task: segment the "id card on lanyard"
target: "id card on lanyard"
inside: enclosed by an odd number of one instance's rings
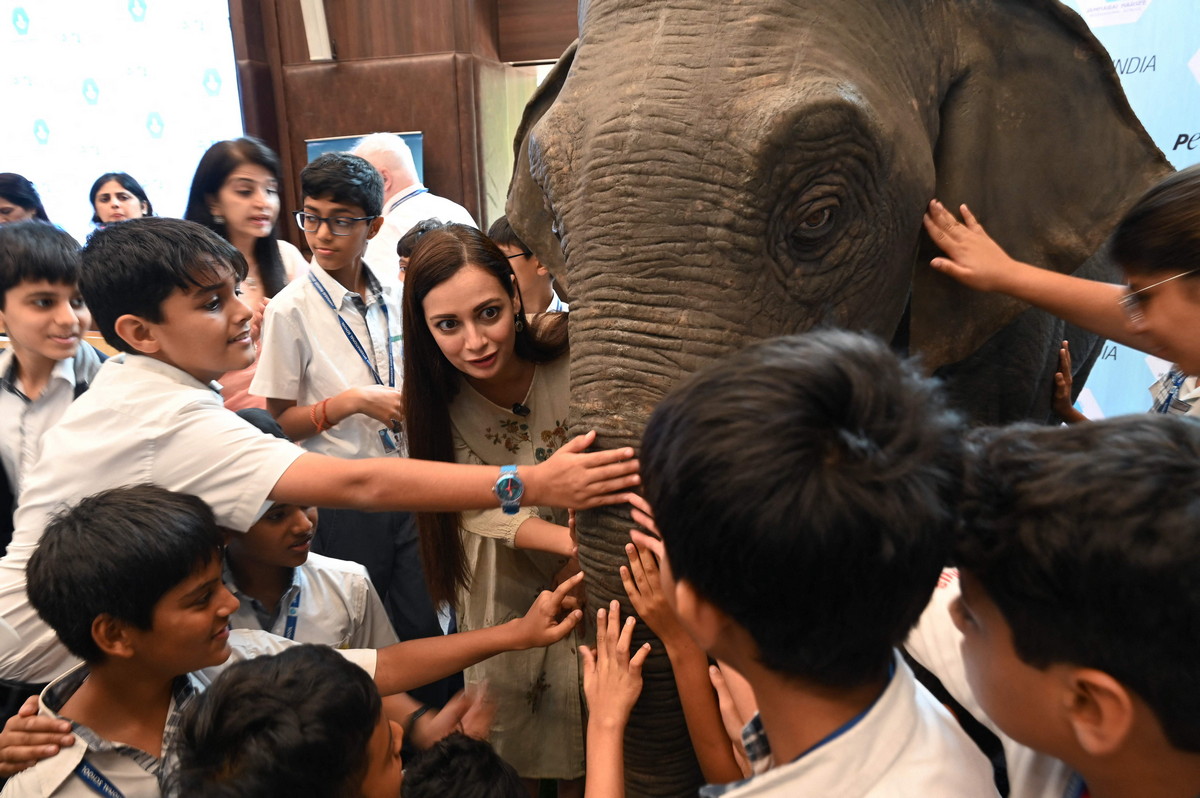
[[[390,331],[390,316],[387,304],[380,299],[379,306],[384,317],[388,372],[388,382],[384,382],[362,343],[339,312],[329,293],[311,270],[308,274],[308,279],[327,306],[332,309],[345,336],[369,371],[376,385],[395,388],[395,369],[392,339]],[[400,432],[396,427],[391,430],[385,427],[377,431],[386,455],[398,452],[399,446],[393,435]]]
[[[302,589],[298,587],[296,593],[289,606],[283,636],[290,640],[294,640],[296,631]]]

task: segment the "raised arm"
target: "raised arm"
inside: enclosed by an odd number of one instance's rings
[[[584,578],[582,572],[562,583],[553,591],[542,591],[525,616],[494,627],[442,636],[405,641],[379,650],[375,673],[375,680],[381,694],[387,695],[405,691],[437,680],[500,653],[547,646],[567,636],[582,618],[582,611],[570,608],[568,593]],[[559,617],[565,609],[567,614],[559,621]]]
[[[493,488],[500,473],[498,467],[464,465],[399,458],[345,460],[308,453],[297,458],[276,483],[269,496],[273,501],[327,507],[345,507],[370,510],[448,511],[494,507],[499,504]],[[560,507],[587,508],[627,501],[624,490],[641,482],[631,447],[590,453],[585,452],[596,436],[593,431],[570,440],[545,462],[532,466],[520,466],[518,472],[526,489],[521,504]]]
[[[931,261],[931,267],[974,290],[1005,294],[1030,304],[1078,326],[1125,345],[1145,351],[1149,344],[1143,337],[1130,329],[1124,312],[1117,301],[1124,293],[1124,286],[1083,279],[1045,269],[1013,259],[987,233],[965,204],[960,207],[962,223],[937,200],[932,200],[924,217],[924,226],[933,241],[946,254]]]

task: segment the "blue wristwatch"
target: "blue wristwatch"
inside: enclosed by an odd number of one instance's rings
[[[493,489],[500,502],[501,508],[505,514],[513,515],[517,513],[520,507],[520,501],[524,493],[524,485],[518,474],[516,465],[501,466],[500,474]]]

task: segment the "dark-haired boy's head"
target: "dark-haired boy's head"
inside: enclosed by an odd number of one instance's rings
[[[514,768],[502,758],[488,742],[474,739],[461,733],[454,733],[436,743],[418,755],[406,770],[400,798],[441,798],[448,795],[457,798],[523,798],[528,794]]]
[[[220,582],[220,552],[222,537],[210,508],[198,498],[147,484],[109,490],[86,498],[52,518],[27,568],[27,591],[32,606],[53,629],[69,651],[89,663],[102,662],[106,655],[96,637],[98,626],[107,634],[117,625],[134,635],[139,631],[163,635],[163,643],[178,635],[178,650],[170,654],[189,659],[180,674],[225,661],[229,651],[218,634],[223,627],[216,615],[227,617],[237,606],[235,598],[230,606]],[[166,599],[179,591],[189,617],[182,623],[173,603],[165,608]],[[170,628],[159,627],[165,609]],[[213,610],[200,600],[221,604]]]
[[[135,219],[94,232],[83,249],[80,285],[98,329],[109,344],[120,351],[133,353],[139,350],[117,333],[116,324],[122,316],[131,316],[155,323],[163,322],[163,303],[175,292],[187,293],[206,285],[223,281],[232,276],[236,283],[244,279],[247,268],[245,259],[235,247],[206,228],[196,223],[170,218]]]
[[[641,457],[644,491],[654,510],[667,556],[663,571],[739,625],[752,640],[758,662],[772,671],[813,684],[836,688],[859,686],[882,676],[892,655],[925,606],[948,555],[954,493],[960,473],[959,419],[946,406],[936,384],[896,357],[879,339],[843,331],[822,331],[767,341],[728,356],[683,382],[656,408],[645,431]]]
[[[45,282],[73,287],[79,281],[80,261],[80,248],[78,242],[67,233],[51,225],[34,221],[26,221],[0,225],[0,311],[5,310],[8,291],[23,282]]]
[[[401,732],[384,718],[379,693],[367,673],[327,647],[307,645],[291,648],[278,655],[240,662],[226,669],[188,711],[182,730],[180,747],[179,794],[198,797],[295,798],[304,796],[338,798],[398,794],[401,775],[399,748]]]
[[[1110,755],[1148,726],[1134,722],[1131,730],[1112,732],[1136,714],[1153,716],[1172,748],[1200,754],[1200,541],[1200,425],[1174,416],[1140,415],[1063,428],[1018,427],[984,433],[968,463],[960,531],[955,540],[954,559],[962,571],[963,596],[952,611],[964,636],[963,653],[973,690],[990,717],[1015,740],[1068,761],[1088,777],[1080,751],[1095,757]]]
[[[356,206],[361,209],[364,216],[378,216],[382,213],[383,193],[383,180],[376,168],[359,156],[339,152],[323,154],[305,166],[301,173],[301,189],[304,198],[328,200],[341,205]]]

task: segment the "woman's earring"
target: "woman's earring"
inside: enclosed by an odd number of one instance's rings
[[[215,223],[220,224],[225,224],[225,219],[222,215],[218,214],[214,214],[212,218]]]
[[[517,332],[522,332],[525,328],[525,323],[519,315],[515,314],[515,328]]]

